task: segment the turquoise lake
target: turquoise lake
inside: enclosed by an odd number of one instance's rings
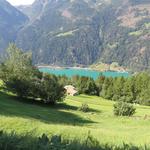
[[[46,68],[41,68],[39,69],[41,72],[48,73],[56,75],[66,75],[67,77],[71,77],[75,75],[83,76],[92,77],[93,79],[97,79],[101,74],[107,77],[119,77],[123,76],[124,77],[128,77],[129,75],[129,73],[127,72],[113,72],[109,71],[105,72],[100,72],[92,70],[84,69],[75,69],[73,68],[69,69],[71,68],[67,69],[62,69]]]

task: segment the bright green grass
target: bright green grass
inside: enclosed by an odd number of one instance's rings
[[[131,36],[139,36],[144,32],[141,30],[137,31],[131,32],[128,34]]]
[[[55,36],[60,37],[69,36],[74,34],[74,31],[75,33],[78,29],[74,30],[72,30],[67,32],[61,33]]]
[[[53,134],[61,134],[64,139],[68,139],[79,138],[81,142],[86,138],[89,131],[96,139],[102,143],[107,143],[119,145],[123,143],[131,143],[135,145],[139,145],[150,144],[150,119],[144,119],[144,115],[150,115],[150,107],[142,106],[136,106],[137,108],[136,114],[132,118],[122,117],[115,117],[113,114],[113,101],[107,101],[99,97],[82,95],[74,97],[67,97],[63,104],[61,103],[54,107],[37,105],[30,103],[21,102],[10,96],[2,93],[0,93],[0,130],[4,130],[8,133],[14,131],[18,134],[32,134],[32,136],[38,136],[45,133],[49,136]],[[80,105],[85,102],[88,103],[91,110],[89,113],[83,113],[77,110]]]

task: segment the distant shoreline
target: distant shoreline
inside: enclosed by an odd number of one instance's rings
[[[101,72],[101,73],[110,71],[111,72],[125,73],[130,73],[127,71],[119,71],[109,70],[101,71],[97,69],[92,68],[88,67],[90,68],[86,67],[66,67],[60,66],[46,65],[38,65],[40,66],[35,66],[39,69],[43,68],[54,69],[80,69],[91,70]]]
[[[58,69],[85,69],[92,70],[92,69],[88,67],[74,66],[70,67],[72,66],[64,66],[50,65],[38,65],[35,67],[40,68],[45,68]]]

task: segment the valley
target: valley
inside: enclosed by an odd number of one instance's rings
[[[10,3],[6,0],[0,0],[0,150],[150,150],[150,46],[150,0],[35,0],[31,5],[14,5],[14,0]],[[17,4],[24,4],[22,0]]]

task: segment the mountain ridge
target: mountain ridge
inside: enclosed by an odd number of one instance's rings
[[[73,66],[77,64],[88,65],[99,62],[110,64],[113,62],[118,62],[118,64],[135,70],[144,70],[149,68],[150,62],[149,55],[150,57],[150,46],[149,42],[150,38],[150,4],[149,0],[85,0],[36,0],[32,5],[26,6],[22,6],[16,7],[30,18],[30,19],[17,34],[16,43],[19,47],[25,50],[32,50],[33,54],[33,60],[35,64],[68,65],[72,65]]]
[[[28,17],[26,16],[20,11],[14,7],[8,2],[5,0],[0,0],[0,23],[1,21],[0,28],[0,46],[1,44],[0,51],[2,51],[7,47],[9,42],[15,42],[16,37],[17,35],[17,31],[21,29],[20,28],[24,25],[24,23],[28,21]]]

